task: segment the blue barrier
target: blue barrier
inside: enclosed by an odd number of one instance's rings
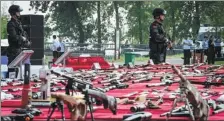
[[[6,64],[7,66],[8,61],[8,57],[6,56],[1,56],[1,65],[4,64]]]

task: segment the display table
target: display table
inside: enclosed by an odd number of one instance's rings
[[[115,89],[105,93],[108,95],[113,96],[114,96],[118,98],[124,98],[125,95],[136,91],[140,93],[140,92],[144,91],[149,92],[147,97],[149,98],[153,98],[157,97],[160,93],[158,92],[154,92],[153,89],[160,90],[164,89],[165,87],[164,86],[147,88],[146,85],[150,83],[159,83],[160,81],[160,77],[154,77],[151,81],[147,82],[132,84],[131,81],[127,82],[128,85],[129,83],[129,87],[125,89]],[[127,105],[123,105],[119,104],[118,106],[117,115],[113,115],[109,109],[104,109],[103,106],[97,106],[97,108],[94,112],[93,114],[96,121],[121,121],[124,114],[131,114],[130,107],[134,105],[129,104]],[[174,97],[171,98],[170,93],[170,91],[167,91],[163,97],[164,102],[160,105],[160,109],[147,109],[144,111],[152,113],[152,121],[165,121],[167,117],[160,117],[160,114],[170,111]],[[1,103],[2,108],[1,109],[1,114],[2,116],[10,114],[12,110],[19,107],[21,102],[19,101],[21,100],[6,100]],[[35,116],[35,121],[45,121],[48,115],[48,112],[49,108],[39,107],[38,107],[42,112],[43,113],[39,116]],[[209,121],[219,121],[223,120],[224,112],[213,115],[210,113]],[[206,76],[202,76],[200,77],[187,77],[189,80],[197,82],[204,82],[207,78]],[[188,121],[190,117],[170,117],[169,119],[173,121]],[[211,86],[210,90],[208,91],[215,92],[222,92],[223,90],[223,86]],[[60,111],[56,110],[52,117],[52,119],[61,119],[61,115]],[[180,84],[176,83],[168,87],[169,90],[174,91],[178,89],[179,85]],[[70,115],[65,105],[65,115],[66,119],[68,119]],[[98,84],[96,79],[92,82],[94,83],[94,87],[102,87],[102,85]],[[198,85],[194,84],[198,89],[199,90],[204,90],[204,86],[202,85]],[[12,88],[12,86],[5,86],[7,87],[2,87],[2,90],[6,90]],[[168,69],[163,69],[158,71],[170,72],[172,70]],[[224,70],[222,68],[221,70],[217,71],[217,73],[222,74],[224,74]],[[133,99],[137,97],[139,94],[135,94],[137,95],[133,95],[128,99]],[[216,99],[221,95],[216,95],[218,96],[213,96],[209,97],[212,99]],[[63,85],[59,83],[54,87],[63,87]],[[21,94],[21,90],[17,92],[12,92],[12,94]],[[91,121],[90,113],[88,113],[87,119]],[[208,67],[209,66],[202,66],[199,68],[204,69]],[[15,86],[13,88],[23,87],[21,86]],[[39,89],[33,89],[33,91],[37,91]],[[152,70],[149,71],[152,72]]]

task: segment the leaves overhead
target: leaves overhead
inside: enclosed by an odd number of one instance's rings
[[[1,39],[6,39],[7,37],[7,28],[6,30],[7,22],[7,17],[6,16],[2,16],[1,19]]]
[[[160,7],[164,8],[167,12],[166,18],[164,22],[164,27],[168,34],[171,36],[172,40],[179,41],[189,36],[196,38],[201,24],[209,24],[212,26],[222,26],[224,23],[224,16],[221,14],[224,10],[224,2],[218,1],[165,1],[161,2],[157,1],[116,1],[116,3],[112,1],[101,1],[100,4],[100,36],[98,35],[98,31],[99,25],[97,17],[97,11],[99,7],[96,1],[31,1],[30,4],[32,8],[38,11],[45,13],[47,12],[48,14],[45,18],[48,29],[44,31],[48,30],[47,35],[51,34],[50,31],[58,31],[62,35],[69,37],[77,42],[81,43],[85,43],[87,40],[91,40],[91,42],[96,42],[100,40],[104,43],[110,40],[114,41],[114,29],[116,26],[116,12],[115,10],[117,4],[118,8],[118,15],[119,23],[117,23],[123,32],[122,33],[122,39],[127,40],[132,42],[130,43],[136,43],[147,44],[149,40],[149,32],[148,27],[154,20],[151,14],[154,8]],[[127,31],[124,33],[125,29]],[[97,39],[100,37],[101,39]],[[101,43],[101,41],[97,42]]]

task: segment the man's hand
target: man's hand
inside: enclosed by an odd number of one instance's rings
[[[31,47],[31,43],[32,45],[31,41],[29,41],[26,37],[22,36],[22,41],[23,39],[22,44],[22,46],[26,48],[27,48]]]
[[[174,49],[172,47],[172,41],[168,41],[167,44],[167,48],[172,49],[170,50]]]
[[[169,41],[169,39],[167,37],[166,40],[167,44]]]
[[[27,40],[27,38],[23,36],[22,35],[23,42],[26,42]]]
[[[61,100],[66,104],[67,104],[69,110],[71,115],[71,117],[70,115],[71,121],[85,121],[85,120],[87,113],[87,105],[85,104],[85,100],[83,100],[84,96],[85,95],[80,94],[82,95],[76,95],[76,97],[71,96],[63,94],[56,93],[52,93],[51,96],[53,98],[57,98]]]

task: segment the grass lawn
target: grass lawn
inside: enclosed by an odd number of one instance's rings
[[[216,60],[215,65],[223,65],[224,63],[224,61],[217,61]]]

